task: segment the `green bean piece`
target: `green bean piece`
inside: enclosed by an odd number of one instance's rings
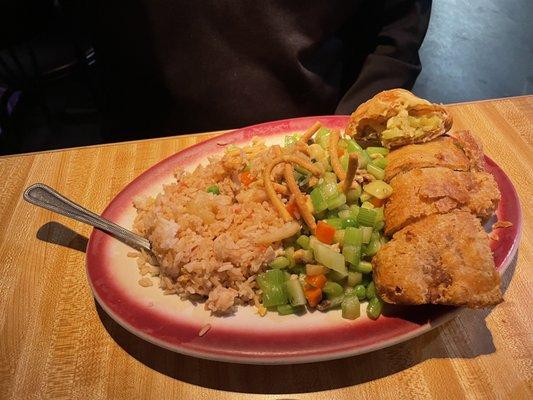
[[[358,272],[364,273],[368,273],[372,272],[372,265],[370,262],[366,261],[360,261],[358,265],[355,269]]]
[[[278,256],[280,257],[276,257],[273,261],[270,262],[269,267],[275,269],[283,269],[288,267],[290,263],[289,262],[288,258],[284,256]]]
[[[289,269],[293,268],[295,266],[294,253],[295,252],[294,247],[290,246],[292,247],[287,247],[285,250],[285,256],[287,259],[289,263],[288,266]]]
[[[305,235],[300,235],[296,241],[296,243],[303,249],[308,250],[309,248],[309,237]]]
[[[356,286],[355,287],[355,294],[359,300],[364,300],[366,297],[366,289],[364,285],[360,284]]]
[[[288,304],[284,304],[286,305],[279,305],[277,306],[277,310],[280,315],[288,315],[301,312],[303,308],[301,307],[303,306],[295,306]]]
[[[376,296],[369,301],[367,308],[367,315],[370,319],[374,320],[378,319],[382,312],[383,304],[382,300],[378,297]]]
[[[217,185],[213,185],[211,186],[210,186],[205,190],[209,193],[211,193],[215,195],[219,195],[220,194],[220,190],[218,186]]]
[[[376,291],[374,282],[373,281],[367,286],[366,291],[366,298],[370,300],[376,297]]]
[[[375,233],[372,234],[372,238],[367,247],[366,251],[366,255],[371,257],[377,253],[381,246],[381,243],[379,235],[376,231]]]

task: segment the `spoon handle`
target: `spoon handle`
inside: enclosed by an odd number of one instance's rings
[[[53,189],[42,183],[35,183],[29,187],[24,191],[23,198],[30,203],[76,220],[90,225],[108,233],[132,247],[139,250],[143,249],[151,252],[150,244],[148,240],[108,220],[86,209],[63,196]]]

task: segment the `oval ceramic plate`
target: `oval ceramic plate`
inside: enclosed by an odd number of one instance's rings
[[[105,311],[122,326],[137,336],[165,348],[188,355],[215,360],[245,363],[276,364],[322,361],[364,353],[402,342],[432,329],[453,317],[458,308],[440,306],[388,307],[377,321],[368,320],[363,305],[360,318],[354,321],[342,319],[338,309],[326,313],[309,312],[302,316],[279,316],[274,312],[260,318],[254,307],[240,307],[234,315],[219,318],[213,317],[199,304],[179,300],[175,295],[165,296],[156,284],[145,289],[137,283],[140,278],[135,259],[126,257],[130,248],[98,230],[93,230],[87,250],[87,273],[95,297]],[[268,144],[279,143],[286,134],[303,131],[318,119],[326,127],[344,130],[348,120],[347,116],[326,116],[301,118],[267,123],[236,130],[186,149],[158,163],[130,183],[107,207],[102,216],[130,229],[136,214],[131,202],[136,195],[154,195],[161,191],[162,185],[173,181],[172,171],[178,166],[189,168],[206,162],[207,156],[222,152],[227,144],[244,144],[256,136],[264,138]],[[521,218],[518,198],[510,180],[495,163],[487,158],[487,167],[498,183],[502,197],[497,213],[499,219],[513,222],[513,227],[498,230],[499,240],[492,242],[495,264],[501,275],[508,266],[518,246]],[[199,332],[208,322],[212,328],[203,336],[199,337]]]

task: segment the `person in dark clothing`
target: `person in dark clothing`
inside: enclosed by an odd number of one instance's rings
[[[105,125],[104,134],[108,140],[116,140],[235,128],[264,121],[310,115],[347,114],[379,91],[396,87],[411,88],[421,70],[418,52],[428,26],[431,0],[292,0],[253,1],[239,0],[186,1],[128,0],[108,2],[91,2],[92,12],[90,18],[96,55],[105,102],[103,109]]]

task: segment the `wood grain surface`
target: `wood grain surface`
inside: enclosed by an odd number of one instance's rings
[[[174,398],[179,399],[267,399],[462,398],[484,399],[499,398],[533,398],[533,256],[533,95],[515,98],[451,105],[455,129],[470,129],[482,139],[486,153],[498,163],[511,178],[520,196],[524,219],[521,245],[517,255],[504,277],[505,302],[490,310],[464,310],[454,320],[431,332],[402,344],[372,353],[335,361],[293,366],[248,366],[200,360],[172,353],[140,340],[120,327],[95,304],[86,278],[84,253],[91,228],[23,202],[21,194],[33,182],[43,182],[90,209],[100,213],[109,201],[130,181],[154,163],[185,147],[206,139],[213,134],[192,135],[0,158],[0,342],[0,399],[56,398],[89,399]]]

